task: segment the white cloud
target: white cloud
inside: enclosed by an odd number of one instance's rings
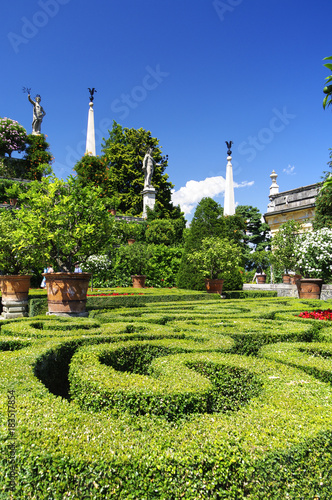
[[[189,180],[185,186],[176,191],[173,189],[172,196],[172,201],[174,205],[180,205],[181,209],[186,215],[190,214],[203,197],[209,197],[213,198],[224,193],[225,189],[225,179],[221,176],[217,176],[213,177],[209,177],[201,181]],[[245,187],[249,187],[253,185],[254,181],[244,181],[239,184],[234,181],[234,188]]]
[[[295,166],[288,165],[288,167],[283,169],[284,170],[282,171],[288,175],[296,175],[295,171],[293,170],[295,170]]]

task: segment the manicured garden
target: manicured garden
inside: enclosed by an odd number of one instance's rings
[[[112,289],[91,293],[87,303],[89,318],[65,318],[42,315],[0,322],[0,357],[2,437],[0,484],[1,498],[10,498],[11,473],[16,472],[14,499],[56,499],[186,499],[330,499],[332,495],[331,473],[332,469],[332,323],[311,318],[309,312],[332,310],[332,301],[266,297],[222,300],[217,294],[161,289],[155,290]],[[7,406],[15,395],[13,434],[8,435]]]

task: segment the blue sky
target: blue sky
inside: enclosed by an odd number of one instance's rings
[[[175,185],[174,200],[185,210],[187,219],[191,219],[196,205],[203,196],[210,196],[223,205],[227,157],[225,141],[233,140],[233,162],[236,204],[257,206],[263,214],[267,208],[272,169],[278,173],[277,181],[282,191],[319,181],[329,159],[329,150],[332,146],[332,113],[322,108],[324,79],[330,73],[323,66],[323,58],[332,55],[331,15],[332,7],[330,0],[138,0],[97,0],[90,2],[79,0],[17,0],[3,3],[0,24],[1,42],[0,116],[14,118],[31,133],[32,108],[21,88],[31,87],[33,96],[39,92],[46,113],[41,130],[47,135],[55,161],[53,167],[57,176],[65,178],[72,173],[74,164],[84,153],[89,98],[88,87],[97,88],[94,103],[97,153],[114,120],[125,127],[145,128],[159,139],[163,154],[169,154],[168,179]]]

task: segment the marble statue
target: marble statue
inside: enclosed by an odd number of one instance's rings
[[[155,165],[159,166],[160,164],[155,161],[152,156],[153,148],[149,148],[145,156],[143,161],[143,165],[142,169],[143,169],[145,175],[144,184],[144,189],[153,187],[151,184],[152,177],[154,172]]]
[[[36,99],[35,101],[32,100],[30,94],[28,94],[28,99],[33,106],[33,113],[32,130],[32,134],[35,135],[40,135],[41,133],[41,126],[43,118],[46,114],[43,108],[40,104],[41,98],[39,94],[37,94]]]

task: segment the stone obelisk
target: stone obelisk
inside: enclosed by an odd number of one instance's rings
[[[235,213],[234,189],[233,178],[233,173],[231,161],[232,160],[231,153],[232,155],[231,147],[233,143],[232,141],[228,142],[226,140],[227,148],[227,152],[228,156],[227,156],[226,179],[225,187],[224,210],[224,216],[228,216],[236,214]]]
[[[97,90],[94,88],[90,89],[89,87],[90,97],[89,107],[88,120],[87,130],[86,145],[86,149],[85,154],[92,156],[96,156],[95,132],[94,123],[94,113],[93,106],[94,94]]]

